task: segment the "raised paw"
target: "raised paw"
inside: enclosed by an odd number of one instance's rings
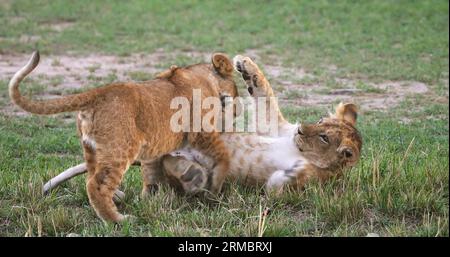
[[[251,96],[258,97],[269,97],[274,96],[273,92],[270,86],[263,73],[256,64],[248,57],[238,55],[233,58],[233,64],[235,69],[240,73],[241,73],[242,77],[246,83],[248,92]]]

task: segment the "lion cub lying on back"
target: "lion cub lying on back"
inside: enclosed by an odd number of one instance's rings
[[[335,113],[320,119],[316,124],[292,124],[286,121],[276,102],[272,104],[278,114],[278,135],[270,135],[259,133],[230,133],[222,134],[221,137],[230,152],[230,169],[229,178],[242,181],[247,184],[265,184],[267,189],[280,192],[286,186],[301,188],[310,180],[318,180],[323,182],[334,176],[340,176],[344,171],[358,162],[362,145],[362,139],[356,127],[357,109],[355,105],[350,103],[337,105]],[[188,147],[163,157],[164,172],[172,185],[188,193],[196,193],[202,190],[208,182],[208,171],[213,163],[211,159],[194,149]],[[249,57],[237,56],[233,59],[235,67],[241,74],[247,85],[249,94],[254,97],[266,97],[267,101],[274,96],[271,86],[258,66]],[[269,112],[269,105],[265,105],[267,109],[257,110]]]
[[[79,111],[77,122],[88,172],[87,181],[87,191],[90,202],[99,217],[106,221],[121,221],[126,217],[119,213],[113,201],[113,194],[120,184],[124,174],[135,160],[140,160],[144,179],[144,187],[151,183],[154,159],[182,147],[185,139],[193,147],[214,160],[212,171],[211,192],[218,193],[221,189],[224,179],[229,168],[229,153],[217,133],[176,133],[171,130],[170,119],[175,110],[170,108],[170,102],[175,97],[186,97],[192,104],[193,89],[201,89],[202,97],[220,96],[221,92],[233,97],[238,93],[232,76],[233,68],[231,60],[223,54],[213,54],[211,64],[199,64],[181,68],[173,68],[170,74],[154,80],[137,83],[132,82],[111,84],[81,93],[50,100],[38,101],[31,100],[21,95],[18,88],[21,81],[39,64],[39,53],[35,52],[26,66],[17,72],[9,83],[9,93],[13,102],[26,111],[37,114],[53,114],[63,112]]]

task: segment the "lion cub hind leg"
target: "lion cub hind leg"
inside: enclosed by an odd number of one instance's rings
[[[220,137],[219,133],[215,132],[209,133],[204,132],[200,133],[189,133],[188,140],[192,147],[198,150],[204,154],[212,158],[214,162],[213,167],[211,171],[211,184],[209,188],[212,194],[218,194],[221,190],[224,181],[226,177],[229,170],[230,164],[230,158],[228,150]]]
[[[90,203],[99,217],[105,221],[121,222],[128,216],[119,213],[116,206],[113,201],[115,193],[119,186],[125,173],[132,162],[132,158],[128,158],[129,151],[123,151],[126,147],[112,150],[109,148],[99,146],[96,150],[96,160],[95,173],[90,175],[87,182],[87,191]],[[108,149],[109,151],[103,150]]]
[[[89,173],[86,187],[90,203],[99,217],[104,221],[120,222],[126,219],[128,217],[119,213],[116,206],[113,201],[115,193],[118,189],[124,175],[140,150],[138,141],[126,135],[122,138],[116,138],[117,140],[113,143],[102,144],[97,141],[95,152],[95,169],[88,172]]]
[[[105,221],[119,222],[125,219],[125,216],[119,213],[116,206],[113,201],[114,192],[118,189],[124,173],[127,168],[126,162],[99,162],[97,165],[95,174],[88,179],[87,184],[87,191],[90,203],[99,217]]]

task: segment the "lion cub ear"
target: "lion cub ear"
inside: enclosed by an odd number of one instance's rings
[[[336,108],[336,115],[335,113],[336,118],[341,119],[339,120],[344,120],[355,126],[357,118],[357,112],[358,110],[356,105],[351,103],[340,103]]]
[[[223,76],[231,76],[233,72],[233,66],[232,62],[228,57],[228,56],[222,53],[214,53],[212,56],[212,63],[216,71]]]

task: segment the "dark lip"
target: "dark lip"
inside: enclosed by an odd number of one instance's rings
[[[240,62],[238,62],[237,61],[236,66],[237,71],[242,73],[242,67]]]

